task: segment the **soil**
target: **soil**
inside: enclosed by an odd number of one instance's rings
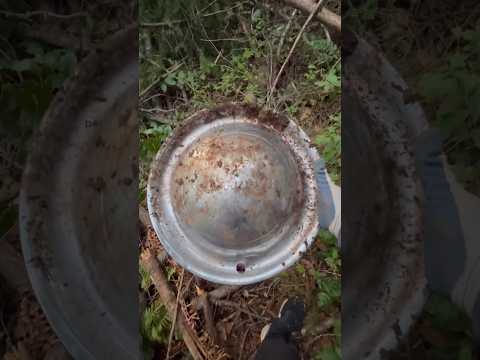
[[[326,270],[326,266],[320,259],[319,252],[325,251],[325,247],[319,238],[299,262],[305,271],[299,271],[295,266],[286,270],[277,277],[252,285],[242,287],[212,306],[213,317],[220,344],[214,345],[206,330],[205,321],[202,312],[198,312],[193,309],[192,303],[200,294],[214,290],[219,286],[201,279],[185,271],[182,290],[184,294],[185,306],[181,307],[184,314],[197,334],[207,352],[212,354],[211,359],[231,359],[242,360],[253,359],[256,351],[260,344],[260,334],[263,328],[278,316],[279,309],[284,300],[291,297],[299,297],[305,300],[306,308],[306,317],[302,331],[296,335],[302,360],[311,359],[311,355],[328,345],[334,344],[332,314],[324,313],[318,309],[317,300],[314,295],[316,286],[313,274],[313,270],[319,271]],[[153,229],[149,228],[144,237],[144,245],[162,255],[163,250]],[[175,268],[175,274],[181,274],[181,268],[171,258],[167,257],[165,266]],[[164,345],[159,345],[156,350],[154,359],[162,359],[166,350]],[[182,359],[182,341],[176,341],[172,347],[178,350],[176,359]],[[172,289],[177,294],[179,283],[179,276],[175,275],[170,283]]]

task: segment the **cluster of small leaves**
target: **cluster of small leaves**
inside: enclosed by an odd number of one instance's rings
[[[146,180],[149,166],[151,162],[163,143],[172,131],[172,126],[163,124],[159,124],[152,121],[142,121],[140,130],[139,153],[140,162],[139,193],[139,200],[142,201],[145,197]]]
[[[321,231],[319,236],[326,249],[322,252],[321,256],[329,272],[316,271],[314,275],[315,277],[318,289],[318,304],[322,310],[332,305],[338,305],[340,301],[341,291],[341,284],[339,274],[341,266],[341,261],[336,239],[333,235],[326,231]]]
[[[435,123],[443,132],[446,139],[445,150],[457,176],[471,191],[480,194],[480,68],[480,31],[463,31],[456,29],[454,33],[460,45],[455,53],[448,56],[447,63],[444,67],[426,74],[421,78],[419,86],[420,92],[435,115]]]
[[[141,91],[154,81],[158,83],[164,92],[170,86],[176,85],[178,79],[174,73],[168,73],[168,69],[172,67],[172,58],[175,65],[181,64],[184,59],[188,62],[201,57],[215,58],[218,54],[214,44],[209,42],[210,36],[225,37],[224,32],[225,24],[231,21],[235,22],[235,13],[244,3],[233,4],[225,0],[217,1],[201,0],[193,2],[188,0],[182,0],[173,2],[164,0],[160,1],[148,0],[141,0],[139,4],[139,11],[142,23],[159,25],[151,27],[142,27],[139,34],[140,40],[140,87]]]
[[[316,360],[341,360],[341,347],[338,345],[333,345],[326,347],[315,354],[313,359]]]
[[[369,0],[358,2],[353,6],[351,0],[347,0],[345,5],[345,12],[342,18],[349,28],[353,28],[360,32],[364,32],[366,29],[368,24],[373,21],[377,17],[379,8],[378,0]]]
[[[322,38],[311,38],[308,34],[304,36],[306,42],[317,56],[308,64],[308,71],[305,75],[305,77],[308,81],[312,81],[317,88],[321,91],[323,100],[327,96],[339,96],[341,89],[341,67],[338,47],[334,43]]]
[[[314,274],[318,289],[317,298],[319,308],[323,311],[330,312],[332,307],[337,307],[340,305],[341,293],[341,284],[340,275],[341,261],[336,238],[327,231],[321,231],[319,237],[326,249],[322,252],[321,256],[329,272],[316,271]],[[334,330],[335,342],[329,346],[322,349],[313,356],[314,360],[341,360],[340,344],[341,334],[341,322],[337,318],[334,325]]]
[[[147,125],[144,124],[140,132],[140,158],[146,162],[150,162],[152,160],[152,156],[159,150],[161,145],[171,133],[172,129],[170,125],[151,123]]]
[[[163,304],[159,301],[155,301],[147,307],[144,312],[141,321],[141,332],[144,340],[147,340],[147,342],[152,343],[166,344],[168,342],[168,338],[170,329],[170,322],[167,310]]]
[[[341,174],[341,113],[331,115],[328,122],[321,133],[315,137],[314,142],[320,150],[321,155],[325,161],[329,173],[333,181],[337,184],[340,180]]]
[[[167,344],[171,324],[169,319],[167,310],[163,304],[157,299],[155,299],[146,306],[141,317],[140,327],[142,338],[142,347],[146,358],[152,358],[153,354],[152,353],[154,344]],[[140,264],[139,268],[141,289],[148,294],[153,284],[150,274]]]
[[[432,294],[429,299],[425,307],[425,317],[428,324],[442,333],[445,334],[444,341],[438,342],[428,350],[432,358],[443,360],[451,359],[468,360],[473,360],[472,333],[472,324],[471,320],[464,310],[453,304],[450,300],[443,296],[438,294]]]
[[[1,41],[5,44],[5,51],[0,52],[0,115],[2,119],[1,133],[10,139],[18,139],[18,145],[23,155],[22,161],[26,154],[26,144],[34,129],[39,123],[42,116],[55,93],[71,73],[76,63],[76,56],[74,52],[64,49],[55,49],[34,41],[26,41],[11,45],[6,38]]]

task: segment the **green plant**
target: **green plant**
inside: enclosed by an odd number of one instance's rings
[[[340,298],[341,294],[341,284],[340,279],[335,278],[330,275],[320,272],[316,272],[315,276],[318,289],[318,304],[322,310],[323,309],[331,305],[335,305],[339,303]]]
[[[424,318],[424,323],[431,328],[426,331],[443,334],[442,341],[436,341],[428,351],[430,356],[435,359],[444,360],[450,359],[471,360],[473,352],[472,337],[472,324],[471,320],[464,310],[455,305],[448,299],[442,295],[432,293],[425,307]]]
[[[353,28],[360,31],[364,31],[366,28],[366,24],[374,20],[377,16],[379,7],[378,4],[378,0],[368,0],[364,1],[359,5],[353,6],[350,0],[347,0],[347,10],[343,18],[346,23]]]
[[[444,146],[449,161],[453,166],[456,176],[472,191],[480,195],[480,133],[480,31],[461,31],[457,29],[455,33],[460,44],[456,52],[448,56],[446,65],[441,68],[426,74],[420,79],[419,90],[430,110],[434,115],[434,122],[442,131],[446,139]]]
[[[334,115],[331,115],[328,122],[324,128],[323,132],[315,137],[314,142],[318,147],[322,156],[325,161],[328,171],[334,182],[338,183],[341,175],[341,114],[339,113]]]
[[[176,273],[176,268],[172,266],[167,266],[166,269],[167,280],[170,281],[171,281]]]
[[[334,323],[334,331],[333,335],[334,339],[333,343],[317,352],[313,357],[314,360],[341,360],[341,322],[339,318],[337,318]]]
[[[314,360],[341,360],[341,354],[340,347],[336,345],[331,345],[321,350],[314,356]]]
[[[0,137],[14,141],[10,145],[15,147],[17,153],[13,161],[21,165],[25,159],[28,152],[28,142],[34,130],[38,125],[53,96],[73,70],[77,60],[74,52],[64,49],[56,49],[35,41],[24,41],[11,45],[7,39],[2,39],[2,48],[5,44],[5,51],[0,51],[0,117],[2,121],[0,127]]]
[[[152,285],[153,284],[151,278],[151,277],[147,270],[140,264],[139,268],[140,276],[140,283],[142,290],[147,292]]]
[[[170,134],[173,128],[169,125],[151,123],[143,126],[140,132],[140,158],[148,163],[153,158],[158,151],[165,140]]]
[[[141,332],[143,339],[147,341],[147,343],[156,343],[165,344],[167,343],[171,324],[168,315],[168,313],[165,307],[160,301],[155,301],[147,307],[144,312],[141,319]]]
[[[327,231],[322,230],[319,234],[319,238],[322,242],[325,248],[320,254],[320,255],[327,267],[327,272],[323,271],[314,271],[313,274],[317,284],[318,290],[317,296],[320,309],[324,309],[330,306],[339,304],[341,293],[341,283],[339,273],[341,265],[341,261],[335,237]]]

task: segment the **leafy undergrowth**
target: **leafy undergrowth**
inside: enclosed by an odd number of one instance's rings
[[[439,2],[430,0],[408,4],[409,2],[368,0],[363,5],[348,9],[344,17],[345,22],[355,29],[371,43],[380,47],[405,79],[410,87],[412,98],[422,102],[432,125],[440,128],[444,136],[444,151],[456,176],[470,192],[480,196],[480,61],[480,32],[477,20],[480,14],[480,7],[475,0],[464,1],[459,8],[457,2],[452,0]],[[440,16],[436,14],[450,14],[447,16]]]
[[[143,0],[140,4],[140,15],[144,26],[140,32],[141,51],[140,112],[142,119],[140,133],[140,200],[145,201],[145,189],[150,163],[166,138],[181,121],[198,110],[229,102],[248,103],[286,113],[301,125],[324,156],[333,180],[339,182],[341,176],[340,145],[340,52],[336,45],[326,38],[324,31],[318,23],[312,22],[304,33],[274,91],[269,98],[272,84],[307,16],[281,4],[273,7],[268,2],[262,3],[216,1],[178,2],[173,6],[167,6],[162,2]],[[295,294],[306,300],[307,314],[304,328],[298,336],[302,357],[323,360],[340,359],[340,258],[335,239],[322,232],[312,247],[296,265],[274,278],[252,286],[243,287],[231,295],[228,300],[243,305],[251,314],[246,314],[225,306],[214,306],[214,317],[223,345],[221,349],[215,349],[207,338],[203,345],[214,352],[212,358],[250,359],[259,345],[261,329],[275,317],[283,300]],[[142,321],[146,358],[161,358],[166,352],[170,324],[146,273],[142,272],[142,290],[145,306]],[[213,289],[213,284],[195,279],[191,281],[191,275],[186,273],[182,290],[185,295],[185,306],[183,312],[203,341],[205,336],[204,319],[189,307],[189,302],[201,292]],[[169,258],[165,270],[173,288],[178,291],[180,268]],[[173,341],[172,350],[180,358],[185,350],[181,341]],[[150,240],[154,239],[153,247],[159,245],[154,233],[150,230]]]
[[[402,342],[399,349],[388,356],[388,360],[396,360],[407,359],[446,360],[454,359],[461,360],[472,360],[477,358],[472,354],[474,353],[472,337],[472,325],[471,320],[464,311],[451,303],[449,299],[437,294],[432,294],[423,312],[408,336]]]

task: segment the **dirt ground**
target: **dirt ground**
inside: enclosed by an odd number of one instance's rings
[[[320,349],[332,344],[335,339],[333,331],[334,323],[331,313],[325,313],[319,310],[315,296],[315,280],[313,276],[313,271],[329,271],[326,265],[318,254],[325,250],[325,246],[319,238],[299,262],[305,271],[299,271],[298,265],[291,268],[272,279],[267,280],[254,285],[242,286],[224,298],[211,304],[217,340],[215,344],[207,330],[203,313],[195,310],[192,304],[202,293],[212,291],[220,286],[197,278],[186,271],[180,288],[180,277],[181,269],[169,256],[165,261],[167,267],[174,268],[175,275],[170,282],[171,288],[182,293],[181,310],[202,342],[205,352],[210,354],[208,358],[213,359],[252,359],[260,343],[260,334],[263,327],[271,322],[278,314],[282,302],[289,297],[298,297],[305,300],[307,314],[303,329],[296,336],[303,359],[307,360]],[[163,250],[153,230],[149,228],[143,238],[145,246],[152,250],[157,254],[163,254]],[[172,347],[172,358],[181,359],[184,354],[183,341],[176,341]],[[165,345],[159,345],[155,350],[154,359],[163,359],[166,351]]]

